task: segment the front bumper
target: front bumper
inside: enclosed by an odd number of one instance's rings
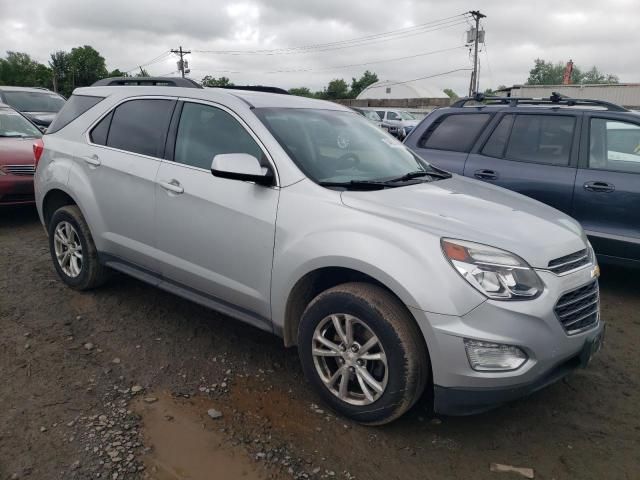
[[[33,176],[29,175],[0,175],[0,205],[13,205],[32,204],[35,202],[34,191],[34,183]]]
[[[546,287],[542,295],[533,300],[509,302],[488,300],[463,316],[444,315],[412,309],[427,342],[431,359],[434,388],[434,407],[437,413],[459,415],[476,413],[529,394],[561,378],[577,367],[585,364],[585,351],[602,338],[604,327],[602,319],[585,331],[568,336],[553,310],[558,300],[565,293],[593,281],[591,266],[563,276],[544,271],[538,272]],[[529,358],[520,368],[510,371],[476,371],[470,367],[464,345],[465,338],[488,342],[518,346]]]

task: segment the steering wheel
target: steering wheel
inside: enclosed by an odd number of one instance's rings
[[[334,161],[336,165],[336,170],[343,170],[351,168],[356,166],[360,164],[360,159],[354,152],[349,152],[342,155]],[[349,159],[352,162],[347,162]],[[345,163],[346,162],[346,165],[342,165]]]

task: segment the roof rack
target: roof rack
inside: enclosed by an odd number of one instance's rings
[[[463,107],[469,102],[476,102],[485,105],[507,105],[513,107],[520,105],[540,105],[563,106],[593,106],[602,107],[610,111],[627,112],[629,110],[619,105],[606,101],[590,99],[576,99],[567,97],[557,92],[553,92],[551,96],[547,98],[509,97],[501,97],[487,96],[481,93],[478,93],[472,97],[466,97],[458,100],[451,105],[451,107]]]
[[[193,80],[188,78],[172,77],[112,77],[108,78],[100,79],[90,86],[165,86],[191,88],[203,88],[202,86]]]
[[[278,87],[255,85],[256,86],[251,85],[239,86],[235,85],[233,86],[229,86],[209,87],[212,88],[218,88],[239,90],[250,91],[264,92],[269,93],[283,94],[290,95],[288,91]]]

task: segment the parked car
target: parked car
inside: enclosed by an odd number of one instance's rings
[[[0,102],[7,104],[11,106],[25,115],[40,128],[44,128],[48,127],[57,113],[65,103],[65,98],[47,89],[41,88],[20,87],[6,86],[0,86]]]
[[[41,137],[41,132],[33,123],[9,106],[4,104],[0,103],[0,206],[28,204],[34,204],[34,190],[33,177],[35,169],[34,165],[33,141]]]
[[[114,86],[77,88],[44,137],[44,149],[36,151],[36,194],[38,211],[48,233],[52,261],[61,281],[80,291],[100,286],[113,268],[282,337],[286,346],[297,345],[304,373],[317,393],[333,410],[364,424],[381,424],[397,418],[420,398],[425,388],[432,389],[436,412],[468,415],[540,389],[588,361],[601,344],[605,324],[599,315],[598,268],[585,234],[577,222],[554,209],[519,194],[441,170],[424,161],[355,112],[334,103],[287,95],[238,90],[185,88],[180,81],[173,87]]]
[[[376,111],[361,108],[353,107],[351,108],[362,115],[377,126],[382,128],[382,121],[380,117]]]
[[[387,129],[391,134],[402,139],[409,131],[419,123],[419,120],[414,117],[411,113],[400,110],[382,110],[376,110],[382,121],[383,128]]]
[[[553,96],[548,100],[511,98],[486,99],[483,105],[464,99],[446,108],[438,109],[424,119],[404,143],[426,160],[448,171],[478,179],[522,193],[554,207],[580,221],[597,253],[605,261],[640,266],[640,144],[640,115],[616,105],[596,100],[577,100]]]

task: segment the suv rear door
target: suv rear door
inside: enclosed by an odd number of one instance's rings
[[[411,148],[421,157],[430,163],[441,168],[454,173],[463,174],[468,153],[492,117],[492,113],[484,112],[459,112],[438,114],[437,111],[430,115],[412,131],[410,136],[405,140],[405,144]]]
[[[640,115],[636,119],[633,115],[605,112],[588,112],[584,114],[583,129],[587,134],[583,135],[581,160],[576,177],[573,210],[572,215],[581,222],[590,238],[595,250],[600,254],[614,257],[640,260]]]
[[[579,135],[581,112],[552,112],[548,111],[520,112],[512,112],[501,113],[489,135],[480,140],[469,155],[464,168],[464,176],[483,180],[513,190],[536,199],[567,213],[571,212],[572,199],[579,145]]]

